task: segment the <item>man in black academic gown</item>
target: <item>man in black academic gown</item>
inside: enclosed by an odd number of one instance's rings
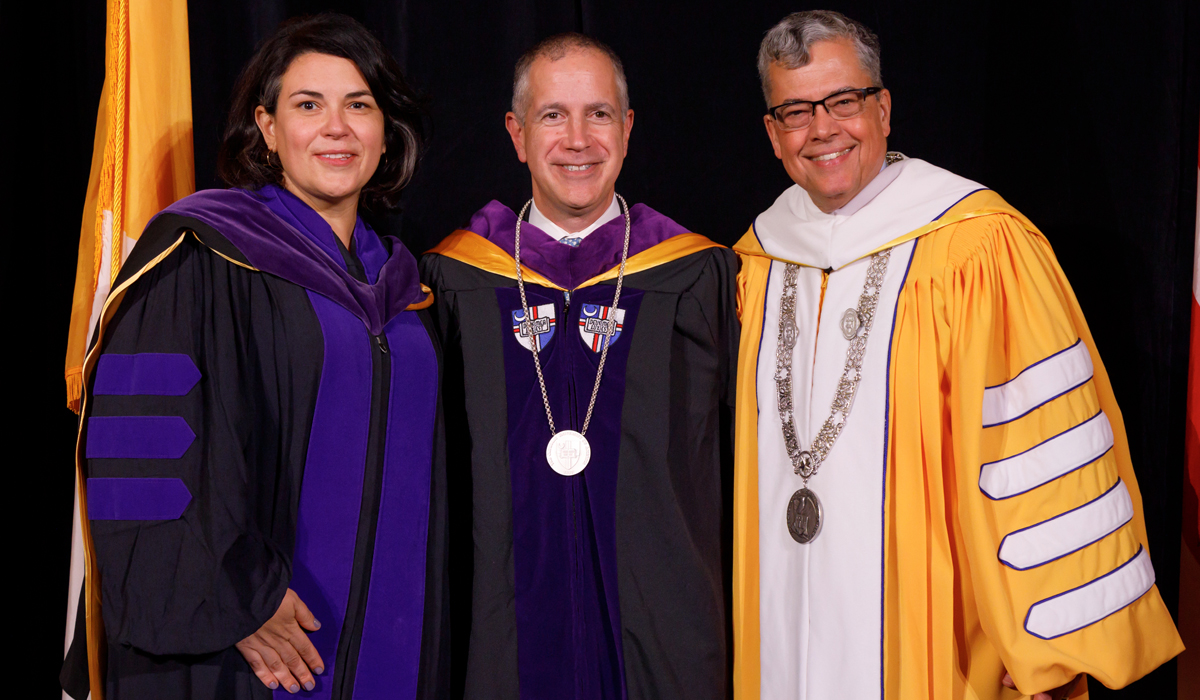
[[[728,594],[733,372],[736,366],[735,261],[732,253],[640,203],[629,208],[614,192],[633,122],[621,62],[607,46],[578,34],[547,38],[517,63],[512,109],[505,120],[519,158],[531,168],[533,198],[517,213],[493,200],[422,260],[422,278],[435,292],[433,314],[445,350],[444,390],[452,497],[452,572],[459,663],[465,662],[465,697],[490,699],[577,698],[723,698],[731,696]]]

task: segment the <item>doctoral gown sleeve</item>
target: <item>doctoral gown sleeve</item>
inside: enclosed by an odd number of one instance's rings
[[[722,404],[724,408],[723,423],[723,433],[730,443],[722,449],[722,459],[729,479],[726,493],[729,497],[728,503],[732,504],[732,483],[734,411],[737,388],[738,351],[741,333],[740,318],[740,307],[742,295],[738,258],[731,250],[721,250],[716,266],[719,289],[719,304],[716,313],[721,358]]]
[[[738,311],[741,294],[737,256],[730,250],[722,247],[709,250],[708,259],[703,270],[692,287],[681,296],[677,313],[676,330],[691,340],[702,332],[708,336],[703,343],[716,363],[720,410],[719,418],[721,441],[719,449],[725,506],[731,508],[733,456],[733,413],[736,395],[738,345],[740,341],[740,327]],[[698,320],[690,325],[687,319],[689,315]]]
[[[719,451],[721,464],[723,522],[722,543],[733,542],[736,414],[738,375],[738,356],[741,339],[741,306],[743,295],[738,256],[731,250],[719,249],[714,252],[711,267],[717,290],[715,308],[709,310],[719,358],[719,377],[721,388],[719,416],[721,440]],[[726,599],[726,617],[732,617],[732,547],[726,545],[723,564],[723,580]]]
[[[503,446],[503,428],[498,426],[488,436],[473,436],[468,422],[464,358],[465,349],[457,313],[458,291],[445,278],[445,257],[427,253],[420,260],[421,281],[433,290],[434,304],[427,310],[442,351],[441,398],[445,436],[448,589],[450,626],[450,666],[456,670],[451,679],[451,697],[463,697],[471,633],[483,634],[482,630],[473,626],[473,602],[477,586],[481,589],[501,589],[508,600],[512,599],[512,570],[500,569],[500,575],[475,576],[473,521],[473,451],[477,439],[481,450],[494,449],[497,441]],[[507,651],[492,649],[482,655],[495,661],[491,668],[515,668],[515,651],[514,643]],[[496,697],[505,697],[507,688],[516,686],[515,670],[508,682],[491,683],[491,693]],[[486,536],[507,542],[511,540],[511,527],[489,529]],[[476,378],[476,384],[502,381],[502,371],[493,376]],[[476,341],[472,346],[475,351],[491,346]],[[480,566],[494,574],[488,561]],[[504,401],[501,392],[494,400]],[[510,515],[502,521],[512,523]]]
[[[1013,216],[993,215],[962,222],[949,234],[944,277],[932,279],[928,297],[935,308],[942,304],[944,323],[935,334],[944,359],[950,455],[958,521],[969,586],[977,605],[982,629],[1023,693],[1041,692],[1062,685],[1082,671],[1111,688],[1124,687],[1180,652],[1183,647],[1154,582],[1139,492],[1119,409],[1080,307],[1046,240]]]
[[[318,368],[322,353],[319,335],[300,332],[313,315],[302,290],[270,276],[237,266],[208,250],[189,236],[176,250],[132,284],[107,329],[93,376],[84,434],[92,535],[101,576],[104,621],[110,641],[156,655],[207,654],[228,648],[260,627],[277,610],[290,582],[296,505],[316,376],[289,362],[290,355],[307,355]]]

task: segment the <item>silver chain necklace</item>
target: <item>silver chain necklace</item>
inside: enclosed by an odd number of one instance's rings
[[[624,215],[625,232],[622,256],[617,278],[613,304],[613,317],[601,322],[604,326],[598,331],[604,336],[604,340],[595,380],[585,419],[581,431],[568,430],[556,431],[539,356],[538,344],[536,336],[530,344],[537,376],[552,437],[546,448],[547,461],[553,470],[565,476],[572,476],[582,471],[590,460],[590,445],[585,436],[594,410],[609,347],[617,325],[616,314],[621,293],[631,234],[631,220],[627,204],[621,195],[616,194]],[[520,260],[520,233],[522,221],[533,200],[531,198],[522,208],[517,217],[514,247],[517,283],[525,318],[531,318],[526,297]]]
[[[857,309],[847,309],[842,318],[840,326],[845,338],[850,341],[844,368],[832,402],[830,413],[808,451],[800,449],[793,416],[792,358],[798,335],[796,320],[796,287],[799,265],[786,263],[780,305],[775,377],[784,442],[795,473],[803,478],[803,486],[793,494],[789,502],[786,516],[789,533],[798,543],[807,544],[819,534],[822,522],[821,504],[814,492],[807,488],[808,480],[816,474],[840,435],[850,412],[862,374],[862,366],[868,339],[891,252],[890,248],[872,255]]]

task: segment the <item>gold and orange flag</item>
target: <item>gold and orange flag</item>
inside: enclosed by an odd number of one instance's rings
[[[83,213],[76,280],[66,358],[67,403],[72,410],[79,411],[84,356],[101,308],[114,279],[145,225],[158,211],[194,191],[190,71],[186,0],[108,0],[105,80],[99,106],[90,177]]]
[[[75,287],[66,354],[65,373],[68,407],[79,413],[83,381],[82,371],[87,347],[112,284],[145,225],[159,210],[195,191],[187,5],[185,0],[107,0],[106,67],[97,120],[91,171],[83,211]],[[99,607],[99,595],[85,517],[80,511],[83,503],[82,474],[77,474],[71,570],[64,655],[75,642],[88,644],[88,682],[93,700],[101,700],[103,693],[99,646],[103,638]],[[78,614],[86,615],[86,639],[74,640]]]

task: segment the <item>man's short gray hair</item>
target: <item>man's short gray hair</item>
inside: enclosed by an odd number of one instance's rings
[[[786,17],[766,33],[759,50],[757,64],[765,100],[768,107],[772,106],[769,79],[769,66],[776,61],[789,70],[806,66],[811,61],[810,48],[815,42],[843,39],[851,40],[861,65],[873,84],[859,87],[882,87],[880,60],[880,46],[877,36],[864,25],[837,12],[824,10],[816,10],[794,13]]]
[[[554,35],[541,41],[522,55],[517,62],[514,74],[512,104],[512,109],[518,120],[523,123],[529,106],[530,95],[529,74],[533,63],[539,58],[544,57],[551,61],[557,61],[574,51],[594,50],[606,56],[611,62],[618,90],[620,114],[615,116],[622,120],[629,108],[628,88],[622,62],[613,49],[596,39],[580,33],[569,32]]]

